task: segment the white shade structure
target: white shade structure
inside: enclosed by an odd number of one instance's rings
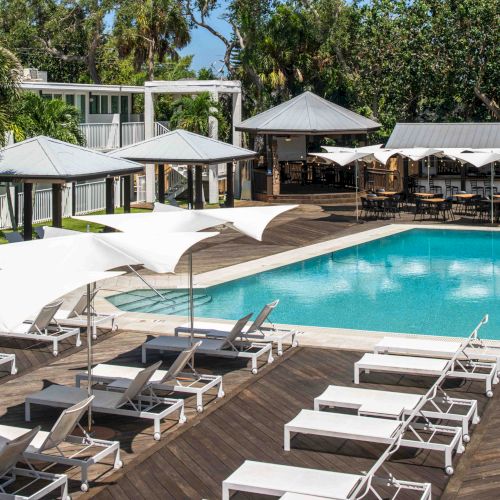
[[[5,269],[0,270],[0,280],[2,284],[0,288],[0,331],[9,331],[30,317],[34,316],[45,305],[80,287],[105,279],[120,276],[122,272],[103,272],[78,269],[72,269],[66,265],[61,267],[48,269],[44,268],[30,269],[17,268]],[[20,244],[3,246],[19,246]]]

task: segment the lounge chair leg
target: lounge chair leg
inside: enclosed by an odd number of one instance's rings
[[[271,363],[273,363],[274,359],[272,351],[272,348],[269,349],[268,361],[269,365]]]
[[[147,356],[146,351],[144,344],[143,343],[141,355],[141,360],[143,364],[146,364],[147,360]]]
[[[120,448],[118,447],[115,454],[114,466],[114,469],[119,469],[123,466],[123,462],[121,461],[120,454]]]
[[[61,487],[61,500],[69,500],[70,498],[69,494],[68,493],[68,487],[67,480]]]
[[[17,374],[17,370],[15,357],[12,361],[11,368],[11,375],[13,375]]]
[[[277,350],[277,354],[278,356],[282,356],[284,351],[283,346],[283,342],[282,340],[278,340]]]
[[[230,491],[228,487],[224,484],[223,483],[222,492],[222,500],[230,500]]]
[[[157,418],[155,419],[154,420],[154,434],[153,436],[154,440],[159,441],[161,438],[160,424],[160,420]]]
[[[203,405],[203,397],[202,393],[197,393],[196,396],[197,411],[198,413],[202,413],[204,408]]]
[[[89,488],[88,479],[88,472],[87,467],[86,465],[82,465],[81,470],[81,484],[80,488],[82,492],[87,492]]]
[[[220,398],[221,398],[225,396],[225,393],[223,389],[223,384],[221,379],[221,383],[220,381],[217,397]]]
[[[251,371],[253,375],[257,374],[258,370],[257,365],[257,360],[255,356],[252,356],[251,360],[252,362],[252,367]]]
[[[57,339],[54,339],[53,342],[53,355],[56,356],[58,355],[58,343]]]
[[[184,405],[182,405],[179,412],[179,424],[181,424],[185,423],[187,419],[186,418],[184,411]]]
[[[31,420],[30,404],[27,400],[25,403],[25,421],[30,422]]]
[[[284,432],[284,451],[290,451],[290,432],[285,425]]]
[[[359,370],[357,366],[355,366],[354,371],[354,382],[355,384],[359,384],[360,374]]]
[[[82,344],[80,334],[80,332],[79,329],[76,337],[76,347],[80,347]]]

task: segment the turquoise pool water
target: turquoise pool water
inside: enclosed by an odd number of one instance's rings
[[[264,303],[280,298],[280,304],[270,317],[274,322],[318,326],[455,336],[468,335],[485,313],[489,313],[490,321],[482,330],[482,337],[500,339],[500,317],[498,300],[500,292],[500,233],[488,231],[434,230],[415,229],[269,271],[197,291],[195,316],[236,319],[249,312],[258,313]],[[138,302],[136,293],[115,295],[110,300],[122,309],[169,313],[169,307],[165,307],[150,291],[142,291]],[[182,295],[177,291],[170,291],[174,300]]]

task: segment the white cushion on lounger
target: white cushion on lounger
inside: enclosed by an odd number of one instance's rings
[[[4,442],[13,440],[26,433],[30,429],[18,427],[5,425],[0,425],[0,448]],[[49,432],[43,431],[39,431],[35,436],[26,450],[26,451],[30,453],[34,453],[38,452],[41,447],[45,442],[48,436],[49,436]]]
[[[87,389],[58,385],[54,384],[41,391],[29,396],[31,400],[41,399],[45,401],[58,403],[65,403],[69,406],[77,403],[88,397]],[[118,403],[121,399],[123,394],[119,392],[97,390],[93,390],[92,394],[95,396],[92,402],[92,407],[101,408],[115,408]]]
[[[291,492],[309,495],[325,496],[334,494],[336,498],[347,498],[364,477],[360,475],[348,474],[290,466],[258,462],[250,461],[245,461],[225,482],[237,487],[239,485],[243,487],[250,485],[255,488],[260,488],[282,493]]]
[[[379,354],[367,353],[355,364],[364,365],[368,365],[374,367],[386,367],[395,368],[403,370],[411,370],[415,373],[420,372],[424,374],[431,372],[441,373],[449,361],[442,359],[429,358],[406,356],[389,355]]]
[[[130,380],[135,378],[139,372],[143,370],[143,367],[129,367],[121,365],[103,364],[97,364],[92,370],[92,375],[97,378],[101,377]],[[167,370],[156,370],[150,379],[150,383],[160,383],[167,373]]]
[[[461,346],[461,342],[452,341],[452,342],[437,340],[432,340],[412,338],[396,337],[385,337],[376,344],[375,348],[379,351],[386,349],[393,352],[397,351],[401,353],[407,350],[409,355],[426,355],[435,354],[452,357]]]
[[[191,347],[190,337],[185,337],[161,336],[146,342],[147,347],[160,348],[163,346],[179,349],[185,349]],[[199,352],[205,350],[209,350],[211,351],[221,349],[227,340],[223,339],[201,339],[201,344],[197,350]],[[195,340],[199,342],[199,339]]]

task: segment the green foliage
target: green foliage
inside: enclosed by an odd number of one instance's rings
[[[15,124],[15,137],[16,141],[22,140],[39,135],[45,135],[63,141],[74,144],[84,145],[84,139],[79,127],[79,113],[77,109],[58,99],[51,100],[43,98],[36,94],[30,93],[23,93],[16,104],[14,124]]]
[[[208,92],[204,92],[193,97],[186,96],[174,102],[176,108],[170,120],[171,128],[180,128],[203,135],[209,136],[209,117],[212,116],[218,120],[218,128],[219,138],[223,139],[227,138],[229,128],[228,123],[222,111],[221,103],[213,100]]]
[[[22,69],[15,55],[5,48],[0,45],[0,146],[5,146],[6,133],[12,129],[13,108],[18,97],[18,85],[20,78]]]

